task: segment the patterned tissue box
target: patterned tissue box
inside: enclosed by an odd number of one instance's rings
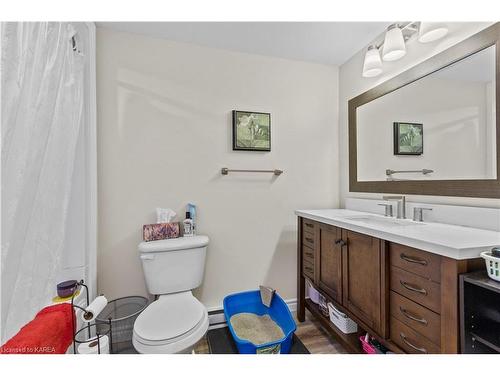
[[[172,238],[176,238],[180,236],[180,227],[178,222],[173,222],[171,223],[167,223],[147,224],[143,226],[143,238],[146,242],[150,241],[168,239]]]

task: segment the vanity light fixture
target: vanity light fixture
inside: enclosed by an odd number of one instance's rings
[[[418,41],[422,43],[427,43],[435,41],[442,38],[447,35],[449,30],[446,24],[437,22],[425,22],[411,21],[413,22],[395,23],[390,25],[385,34],[383,42],[374,43],[369,46],[365,54],[363,66],[362,76],[366,78],[375,77],[381,74],[383,70],[382,65],[382,61],[395,61],[402,58],[406,55],[406,42],[414,36],[418,34]],[[382,53],[382,58],[380,55],[380,50]]]
[[[384,40],[382,57],[384,61],[393,61],[397,60],[401,58],[406,54],[406,50],[405,41],[401,28],[396,24],[391,24],[387,29]]]
[[[374,77],[380,75],[382,72],[382,63],[380,55],[379,50],[374,44],[368,47],[365,55],[363,67],[363,74],[362,72],[363,77]]]
[[[418,41],[422,43],[427,43],[435,41],[444,37],[448,32],[448,28],[444,23],[421,22],[419,29]]]

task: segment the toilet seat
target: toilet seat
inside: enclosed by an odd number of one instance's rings
[[[159,296],[158,300],[150,304],[137,318],[134,324],[133,337],[133,343],[135,348],[142,353],[175,353],[184,351],[192,346],[201,339],[208,329],[208,314],[206,308],[189,292],[185,292]]]

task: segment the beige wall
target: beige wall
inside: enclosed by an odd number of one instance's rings
[[[340,176],[339,180],[340,202],[342,206],[346,197],[378,198],[383,194],[357,193],[349,193],[348,172],[348,118],[347,114],[348,100],[368,90],[425,60],[474,34],[490,25],[492,23],[455,23],[450,25],[450,32],[447,37],[437,42],[425,44],[419,43],[415,40],[410,41],[407,46],[407,55],[400,60],[393,62],[384,62],[384,72],[376,78],[363,78],[361,74],[365,50],[360,51],[340,67],[339,72],[339,122]],[[410,196],[409,201],[477,206],[494,207],[500,207],[500,200],[452,197],[426,196]]]
[[[273,286],[287,299],[296,297],[296,220],[293,211],[298,208],[324,208],[338,205],[338,69],[334,67],[224,51],[129,34],[97,29],[97,61],[99,228],[98,251],[98,290],[110,298],[146,293],[137,250],[143,224],[155,222],[155,207],[171,207],[183,216],[185,203],[195,202],[199,210],[198,229],[210,237],[204,284],[196,293],[209,308],[220,306],[223,298],[227,293],[258,287],[260,283]],[[233,109],[272,112],[272,151],[268,153],[256,152],[234,152],[231,148],[231,113]],[[256,174],[220,176],[222,166],[237,168],[281,168],[286,172],[278,178]]]

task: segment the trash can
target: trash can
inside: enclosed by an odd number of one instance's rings
[[[140,296],[128,296],[109,301],[107,305],[103,310],[96,318],[96,323],[111,323],[111,339],[112,353],[131,353],[135,352],[132,344],[133,326],[137,317],[147,306],[149,302],[147,298]]]

